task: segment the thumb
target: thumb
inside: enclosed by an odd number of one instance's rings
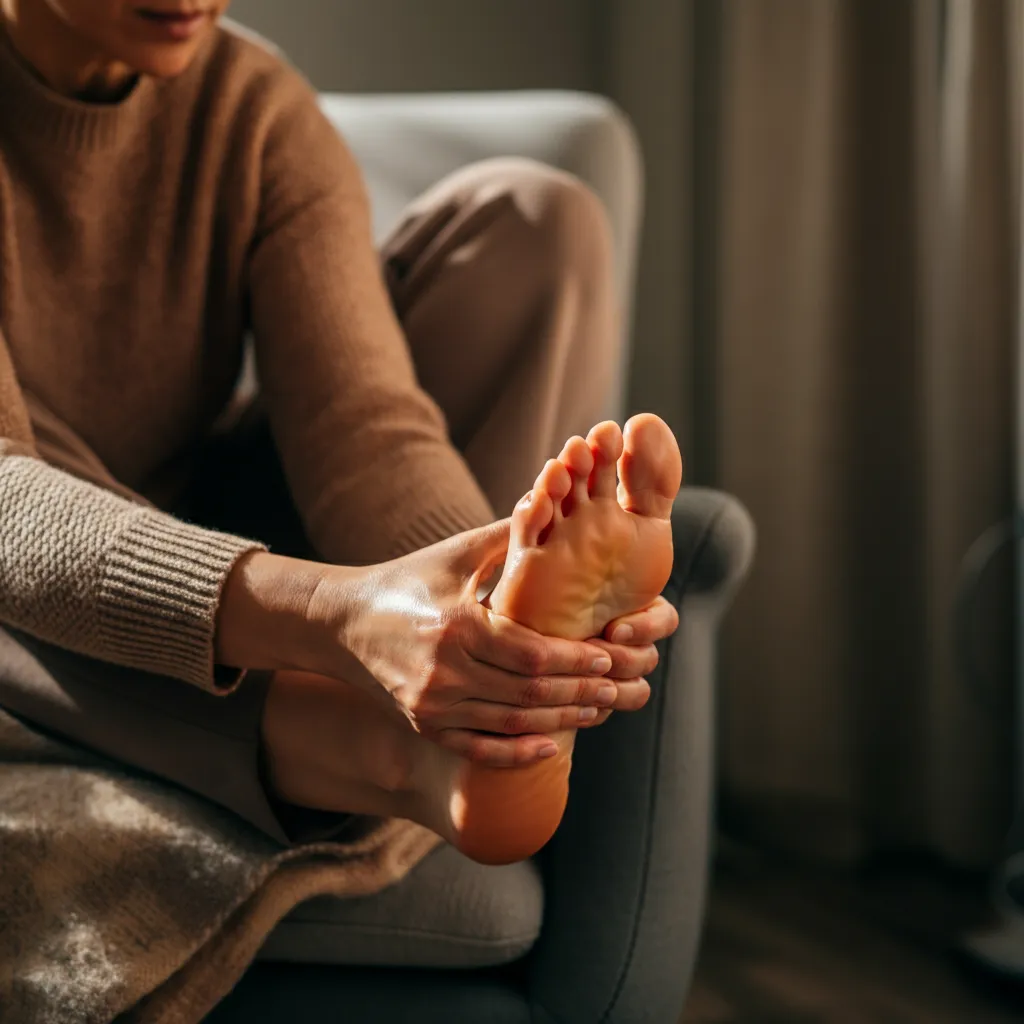
[[[456,560],[460,572],[470,579],[480,580],[504,559],[509,548],[511,518],[506,518],[479,528],[471,530],[459,535],[459,548]]]

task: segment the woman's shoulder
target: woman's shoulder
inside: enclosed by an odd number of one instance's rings
[[[316,90],[273,44],[230,22],[221,24],[197,71],[198,93],[192,100],[191,133],[192,144],[222,153],[225,179],[260,185],[258,191],[261,216],[268,221],[279,221],[314,198],[356,185],[362,180],[347,147],[322,110]]]
[[[318,99],[314,88],[292,64],[277,46],[257,33],[229,19],[223,19],[217,28],[215,36],[199,71],[202,81],[200,91],[207,94],[213,105],[234,107],[239,114],[243,109],[249,117],[294,111],[297,105],[315,107]]]

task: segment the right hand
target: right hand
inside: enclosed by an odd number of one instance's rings
[[[624,705],[624,695],[647,686],[642,680],[613,681],[603,676],[612,666],[607,652],[593,644],[545,637],[484,607],[476,597],[479,586],[503,560],[508,546],[509,520],[462,534],[404,557],[339,578],[336,586],[328,573],[310,608],[331,637],[340,662],[320,670],[387,696],[419,733],[478,763],[499,766],[521,765],[539,760],[554,744],[546,734],[573,729],[594,720],[593,710]],[[344,662],[346,653],[358,659],[357,671]]]

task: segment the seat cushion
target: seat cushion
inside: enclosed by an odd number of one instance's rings
[[[297,907],[269,936],[258,959],[299,963],[441,967],[483,967],[510,963],[527,953],[540,933],[543,911],[543,888],[539,871],[532,861],[500,867],[481,866],[444,844],[427,856],[402,882],[372,897],[351,898],[319,897]]]

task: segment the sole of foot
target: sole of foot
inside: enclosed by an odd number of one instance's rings
[[[642,413],[630,419],[622,432],[615,422],[599,423],[586,438],[571,437],[558,458],[546,463],[530,492],[519,502],[512,517],[511,542],[503,573],[488,602],[492,610],[547,635],[573,639],[595,638],[614,619],[649,606],[660,595],[672,570],[671,510],[682,480],[682,461],[677,443],[669,427],[657,416]],[[520,768],[496,769],[464,764],[453,789],[450,809],[461,850],[484,863],[505,863],[531,856],[552,837],[566,807],[575,734],[574,730],[553,735],[559,753],[551,759]]]
[[[654,415],[638,415],[621,431],[614,422],[599,423],[587,437],[570,438],[558,459],[549,460],[513,513],[510,547],[502,576],[487,602],[492,610],[550,636],[584,640],[599,635],[611,620],[649,606],[661,592],[672,569],[671,508],[681,482],[682,467],[678,446],[669,428]],[[289,734],[310,740],[310,749],[345,749],[351,758],[351,779],[333,777],[325,765],[322,792],[304,796],[316,806],[367,814],[410,818],[428,826],[472,859],[487,864],[513,863],[533,855],[550,840],[560,822],[567,803],[575,730],[553,734],[557,755],[524,767],[494,768],[476,765],[417,734],[402,717],[354,687],[302,673],[278,673],[282,686],[272,688],[271,700],[279,693],[290,703],[274,719],[301,722]],[[275,780],[287,800],[288,780]]]

